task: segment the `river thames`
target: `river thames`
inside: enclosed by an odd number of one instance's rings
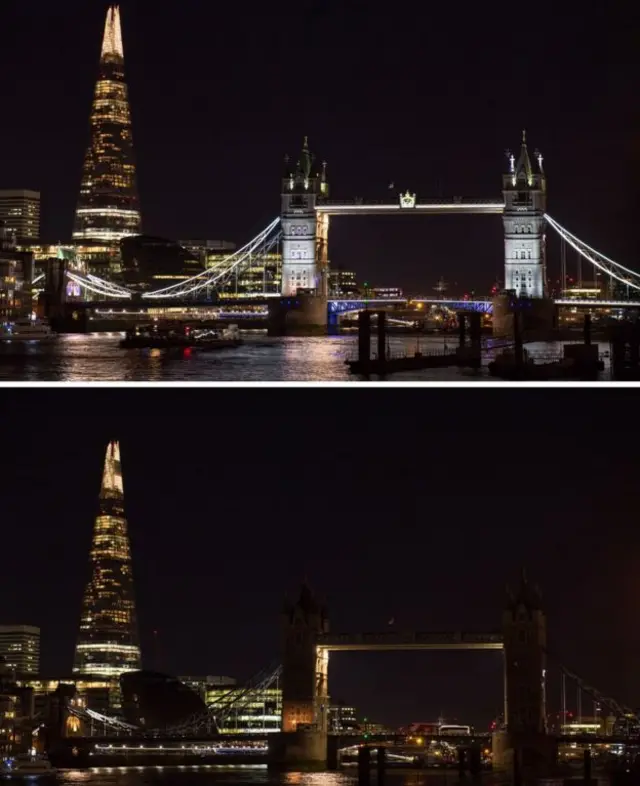
[[[57,782],[66,786],[142,786],[147,783],[159,786],[351,786],[357,783],[357,768],[352,767],[336,772],[310,773],[293,772],[280,774],[268,771],[266,766],[260,767],[201,766],[197,767],[143,767],[103,768],[91,770],[64,770],[59,772],[56,778]],[[385,775],[385,786],[449,786],[460,782],[456,770],[388,770]],[[499,784],[505,779],[488,772],[482,778],[483,784]],[[377,781],[374,769],[371,781],[374,785]]]
[[[354,382],[363,381],[349,373],[344,361],[355,359],[357,352],[357,334],[322,337],[298,337],[272,338],[261,332],[243,334],[245,341],[242,347],[210,353],[185,350],[170,352],[163,350],[126,350],[120,348],[121,333],[67,335],[50,344],[26,343],[5,343],[0,346],[0,382],[227,382],[255,383],[262,382]],[[484,357],[484,368],[480,371],[453,368],[397,373],[386,380],[396,382],[479,382],[492,380],[486,367],[496,352],[489,352]],[[449,349],[456,345],[456,336],[418,336],[412,333],[389,336],[390,355],[413,354],[417,351],[442,350],[448,341]],[[527,345],[530,354],[541,358],[560,357],[563,342]],[[601,344],[599,348],[606,367],[601,379],[608,379],[608,344]]]

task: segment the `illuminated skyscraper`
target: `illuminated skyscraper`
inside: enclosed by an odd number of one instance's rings
[[[108,10],[101,54],[99,78],[96,86],[91,116],[91,137],[84,163],[82,180],[73,236],[75,242],[117,244],[124,236],[140,234],[141,224],[133,150],[131,119],[124,70],[124,57],[119,7],[113,4]]]
[[[99,501],[99,513],[95,520],[92,546],[90,554],[91,575],[84,594],[79,637],[76,649],[73,671],[82,675],[102,677],[117,677],[123,672],[140,669],[140,651],[135,608],[130,547],[123,505],[123,487],[119,443],[111,442],[107,449]]]

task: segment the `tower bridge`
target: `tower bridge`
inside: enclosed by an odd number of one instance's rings
[[[502,255],[506,293],[490,301],[439,300],[419,299],[422,303],[449,305],[461,310],[472,309],[494,314],[494,321],[500,318],[513,294],[530,302],[531,308],[545,320],[557,305],[623,308],[637,306],[640,299],[640,273],[618,263],[593,248],[568,231],[547,213],[547,180],[541,153],[530,156],[524,131],[518,156],[509,153],[507,170],[502,177],[502,198],[473,198],[429,199],[410,191],[397,192],[392,200],[374,201],[360,199],[330,200],[326,163],[316,172],[306,137],[298,160],[293,166],[287,157],[281,185],[281,213],[244,246],[226,257],[221,264],[184,280],[141,295],[118,283],[101,279],[80,269],[67,269],[65,274],[70,283],[103,302],[141,302],[146,307],[177,303],[186,305],[215,301],[232,278],[256,267],[278,248],[282,256],[282,277],[280,294],[255,293],[256,304],[269,299],[271,313],[279,309],[283,314],[283,324],[292,330],[322,329],[348,311],[361,310],[366,299],[330,299],[328,287],[330,226],[333,219],[343,216],[372,215],[457,215],[480,214],[502,217],[504,240]],[[564,299],[550,300],[547,276],[547,231],[552,228],[565,246],[569,246],[596,271],[638,293],[634,301],[617,299],[578,301]],[[47,281],[46,291],[61,291],[60,286]],[[242,298],[242,302],[251,303],[251,298]]]

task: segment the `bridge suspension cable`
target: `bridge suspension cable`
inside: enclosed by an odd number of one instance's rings
[[[600,270],[623,284],[636,290],[640,290],[640,273],[624,266],[607,257],[585,243],[567,230],[546,213],[545,219],[564,241],[577,251],[579,255]]]
[[[206,730],[209,734],[212,730],[219,732],[225,721],[230,717],[233,712],[240,712],[252,703],[278,680],[282,672],[282,666],[278,664],[263,670],[246,683],[240,691],[236,689],[229,691],[214,702],[208,705],[206,712],[191,717],[180,724],[166,729],[161,732],[166,735],[179,737],[196,733]]]
[[[248,243],[225,259],[222,265],[215,268],[204,271],[189,279],[159,290],[143,294],[144,299],[173,298],[184,297],[205,289],[220,287],[234,274],[254,264],[254,256],[268,253],[280,239],[280,231],[275,232],[280,222],[280,217],[278,217]]]
[[[132,296],[131,292],[110,282],[101,279],[95,276],[89,275],[86,277],[67,271],[66,276],[73,282],[95,294],[101,295],[108,298],[123,299],[130,299]]]

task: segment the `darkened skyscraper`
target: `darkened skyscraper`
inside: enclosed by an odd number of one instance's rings
[[[108,10],[101,55],[99,79],[96,86],[91,116],[91,137],[85,159],[79,200],[76,215],[73,237],[76,242],[108,244],[117,244],[124,236],[140,234],[141,225],[133,149],[131,117],[124,71],[124,57],[119,7],[114,5]]]
[[[73,671],[83,675],[109,678],[118,676],[123,672],[140,669],[140,653],[135,606],[130,547],[123,503],[123,485],[119,444],[112,441],[107,449],[99,501],[99,513],[95,520],[90,560],[91,575],[84,594],[79,637],[76,649]]]

